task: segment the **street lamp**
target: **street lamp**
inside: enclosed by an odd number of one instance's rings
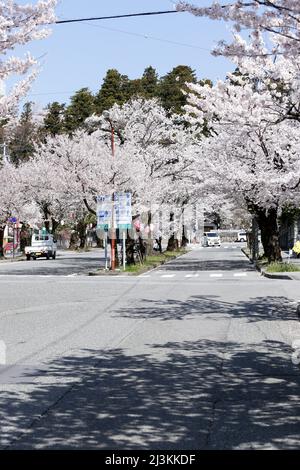
[[[111,225],[111,270],[114,271],[116,266],[115,251],[116,238],[115,237],[114,216],[114,192],[113,190],[112,199],[112,204]],[[110,115],[109,111],[104,111],[103,114],[104,118],[109,122],[111,130],[111,149],[113,160],[115,156],[115,145],[114,128]],[[114,184],[114,178],[113,180],[113,186]]]

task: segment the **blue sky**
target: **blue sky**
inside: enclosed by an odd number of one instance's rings
[[[227,71],[233,68],[231,63],[223,58],[212,57],[209,52],[219,39],[230,38],[228,27],[223,23],[195,17],[188,13],[175,14],[140,18],[118,19],[79,24],[55,25],[51,36],[45,40],[36,42],[25,47],[36,57],[41,57],[41,72],[34,84],[28,98],[43,106],[52,101],[66,102],[75,91],[83,87],[88,87],[94,92],[99,89],[108,68],[115,68],[132,79],[141,76],[145,68],[150,65],[154,66],[161,77],[179,64],[188,65],[195,69],[199,78],[221,79],[225,77]],[[60,19],[100,16],[173,9],[173,2],[168,0],[78,0],[60,0],[57,9],[57,14]],[[196,5],[206,5],[208,1],[193,0]],[[28,3],[28,0],[19,0],[19,3]],[[163,41],[155,40],[150,38],[162,39]],[[164,42],[169,41],[182,44]]]

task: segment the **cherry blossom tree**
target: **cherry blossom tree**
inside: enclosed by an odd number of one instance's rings
[[[34,40],[43,39],[49,34],[49,28],[44,26],[55,21],[54,9],[58,0],[41,0],[34,4],[21,5],[13,0],[2,0],[0,3],[0,53],[3,58],[0,62],[0,83],[16,75],[25,75],[24,79],[16,83],[6,94],[2,93],[0,96],[0,117],[1,121],[7,121],[17,113],[18,105],[20,100],[27,92],[31,84],[37,73],[36,65],[37,61],[28,53],[22,58],[11,55],[11,52],[18,46],[27,44]]]
[[[212,1],[210,6],[204,7],[193,6],[190,2],[182,1],[177,4],[178,11],[188,11],[197,16],[207,16],[212,19],[233,22],[234,29],[238,34],[243,28],[252,32],[253,43],[252,47],[248,48],[246,42],[240,40],[240,35],[235,35],[236,41],[229,45],[221,41],[215,53],[238,56],[260,55],[264,56],[270,53],[283,54],[289,57],[298,58],[300,50],[300,5],[298,0],[235,0],[230,2]],[[272,40],[273,44],[271,50],[267,51],[262,40],[262,33],[267,33]]]
[[[166,228],[165,236],[169,233],[171,239],[175,240],[176,225],[174,218],[174,208],[186,204],[189,198],[186,193],[193,188],[188,179],[188,173],[192,163],[189,157],[191,153],[187,150],[191,144],[190,134],[184,125],[182,117],[175,115],[168,115],[156,99],[149,100],[137,99],[124,104],[123,106],[115,105],[107,113],[87,119],[86,124],[90,132],[98,128],[98,135],[110,145],[111,132],[113,127],[116,146],[122,149],[130,142],[132,146],[131,159],[128,171],[133,177],[134,183],[130,189],[133,195],[135,215],[143,213],[147,214],[146,228],[153,226],[163,209],[165,216],[162,226]],[[152,234],[148,229],[149,245],[152,245]],[[173,227],[170,232],[170,224]],[[178,211],[182,213],[182,208]]]
[[[278,215],[286,203],[299,204],[300,198],[299,125],[297,121],[281,120],[274,120],[271,110],[266,104],[265,97],[257,83],[247,77],[239,77],[237,84],[233,76],[225,82],[219,81],[213,88],[190,84],[192,92],[189,99],[190,103],[186,110],[190,113],[190,120],[193,125],[201,125],[205,122],[211,136],[199,142],[199,149],[196,156],[201,177],[205,176],[204,190],[209,188],[223,192],[235,200],[240,199],[245,202],[249,211],[256,217],[262,233],[262,241],[265,253],[270,261],[281,259],[281,254],[278,239]],[[268,103],[272,103],[271,96]]]

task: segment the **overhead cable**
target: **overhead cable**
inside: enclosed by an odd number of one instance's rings
[[[110,19],[128,18],[133,17],[151,16],[178,13],[182,13],[182,11],[172,10],[167,10],[167,11],[145,12],[119,15],[107,16],[100,17],[82,18],[74,19],[58,20],[54,23],[57,24],[62,24],[79,22],[88,21],[94,21]]]

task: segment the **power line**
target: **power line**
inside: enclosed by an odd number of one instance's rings
[[[132,32],[118,29],[114,28],[111,28],[85,22],[84,24],[86,24],[92,27],[94,27],[113,32],[117,32],[142,38],[170,44],[201,50],[211,52],[211,49],[206,48],[196,45],[186,43],[182,43],[177,41],[170,40],[153,36],[146,33],[145,34]]]
[[[127,18],[134,17],[150,16],[177,13],[182,13],[182,11],[172,10],[168,10],[166,11],[146,12],[140,13],[136,13],[121,15],[106,16],[100,17],[83,18],[64,20],[59,20],[54,23],[56,24],[62,24],[79,22],[90,21],[102,20],[111,19]]]

